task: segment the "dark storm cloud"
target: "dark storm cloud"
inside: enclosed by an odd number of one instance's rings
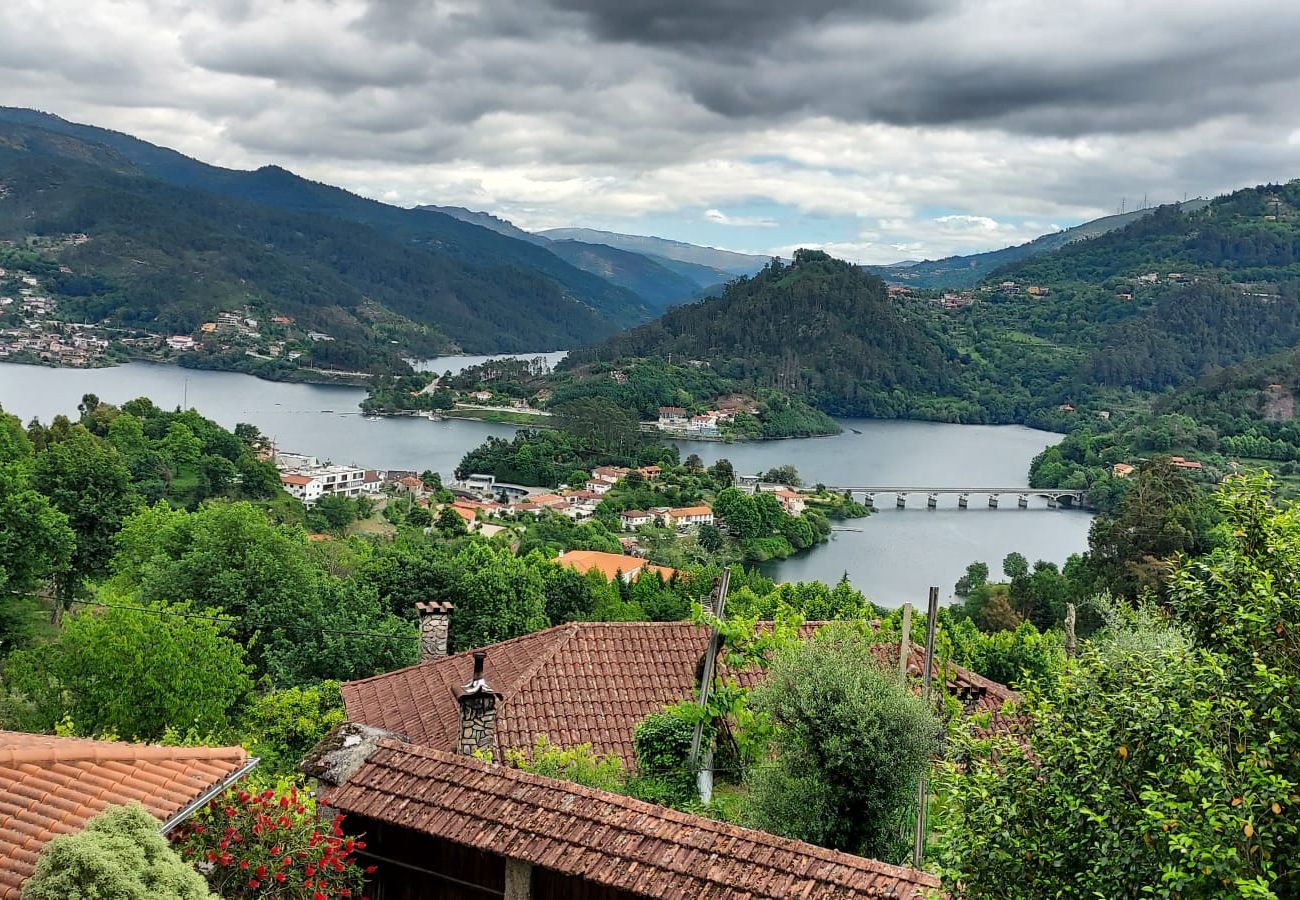
[[[727,46],[742,45],[775,38],[791,31],[817,25],[830,20],[903,22],[921,19],[950,4],[946,0],[762,0],[620,0],[551,0],[555,8],[581,14],[599,38],[623,42],[696,47],[703,44]]]

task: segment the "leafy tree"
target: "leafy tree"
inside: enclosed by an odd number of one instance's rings
[[[901,855],[903,822],[914,805],[916,782],[937,749],[938,723],[923,701],[881,670],[866,639],[839,635],[809,641],[777,654],[767,680],[752,691],[751,707],[770,716],[776,726],[775,757],[769,764],[755,766],[749,775],[748,819],[763,830],[874,858],[897,858]]]
[[[709,472],[716,483],[724,487],[729,487],[733,485],[735,478],[734,468],[730,460],[724,458],[720,458],[710,467]]]
[[[752,496],[745,494],[735,487],[728,487],[717,494],[713,507],[715,514],[733,534],[743,538],[757,537],[763,533],[763,517]]]
[[[295,773],[301,760],[330,730],[346,720],[338,681],[327,680],[307,686],[272,691],[254,696],[244,712],[241,724],[251,753],[260,758],[262,770],[289,775]]]
[[[722,549],[724,540],[721,530],[714,525],[706,523],[699,526],[697,537],[698,545],[705,551],[709,553],[715,553]]]
[[[187,466],[197,463],[203,449],[203,443],[185,423],[180,421],[173,421],[169,426],[165,437],[162,442],[164,451],[175,466]]]
[[[468,534],[468,527],[466,522],[456,510],[450,506],[444,506],[439,512],[436,521],[437,528],[446,535],[453,536]]]
[[[60,602],[55,604],[55,619],[59,618],[64,605],[79,591],[82,580],[103,575],[113,552],[113,540],[128,515],[136,509],[138,501],[131,483],[131,477],[119,453],[80,426],[70,428],[66,438],[50,444],[36,459],[32,485],[48,498],[53,506],[67,516],[68,524],[76,535],[76,547],[70,565],[60,580]]]
[[[797,470],[793,465],[786,464],[770,469],[761,476],[762,481],[783,484],[793,487],[798,487],[803,484]]]
[[[1011,552],[1004,558],[1002,567],[1004,574],[1009,580],[1013,580],[1027,576],[1029,571],[1029,565],[1027,560],[1024,555],[1017,552]]]
[[[960,597],[968,597],[973,590],[988,583],[989,571],[988,564],[981,562],[974,562],[967,566],[966,572],[957,582],[954,588],[954,593]]]
[[[471,543],[455,557],[458,576],[449,591],[441,592],[456,603],[456,611],[451,624],[451,642],[455,651],[483,646],[542,629],[550,624],[546,617],[546,600],[542,579],[536,567],[505,549],[497,549],[484,543]]]
[[[76,541],[65,514],[52,507],[45,496],[31,489],[16,464],[0,465],[0,558],[0,642],[0,653],[9,651],[21,634],[13,630],[20,624],[12,619],[21,595],[33,591],[48,579],[65,573],[71,563]]]
[[[23,900],[103,900],[108,897],[128,900],[216,900],[203,877],[174,851],[159,829],[160,824],[141,804],[134,803],[110,807],[87,823],[81,831],[55,838],[46,845],[31,876],[23,886]]]
[[[70,718],[78,734],[91,735],[107,733],[138,740],[159,740],[168,729],[192,730],[201,735],[221,735],[229,732],[235,709],[252,687],[242,647],[225,635],[226,627],[213,618],[196,615],[197,609],[187,604],[152,604],[142,611],[132,608],[91,608],[69,617],[53,642],[11,654],[6,667],[8,698],[15,717],[27,730],[52,731],[57,724]]]
[[[962,740],[955,765],[946,770],[944,793],[952,802],[940,860],[967,897],[1035,897],[1059,894],[1063,884],[1080,896],[1133,896],[1146,892],[1167,896],[1283,898],[1296,895],[1300,824],[1291,814],[1300,785],[1294,705],[1300,693],[1300,655],[1287,637],[1300,612],[1296,607],[1300,511],[1271,504],[1267,480],[1235,480],[1218,495],[1218,506],[1228,525],[1226,542],[1206,555],[1177,564],[1167,580],[1169,605],[1194,638],[1194,645],[1148,610],[1105,616],[1107,629],[1082,650],[1077,666],[1061,677],[1052,694],[1030,699],[1027,747],[1000,741],[991,765],[987,740]]]

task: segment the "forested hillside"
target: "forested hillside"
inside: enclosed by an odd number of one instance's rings
[[[438,213],[387,206],[270,166],[250,173],[216,168],[125,136],[22,110],[0,110],[0,176],[7,189],[0,210],[6,240],[84,232],[92,239],[60,261],[94,289],[89,306],[127,321],[170,329],[196,326],[234,299],[305,319],[317,328],[343,330],[348,341],[389,345],[355,312],[368,301],[421,327],[402,330],[398,345],[410,353],[455,347],[477,352],[568,346],[646,319],[651,309],[636,295],[566,263],[547,250]]]
[[[828,413],[849,415],[900,416],[913,412],[913,394],[948,395],[959,388],[953,367],[956,355],[929,320],[928,309],[897,305],[887,297],[882,281],[821,251],[798,251],[792,264],[773,261],[755,276],[731,283],[719,297],[671,310],[656,322],[625,333],[588,352],[572,355],[572,366],[590,360],[648,356],[706,361],[723,376],[801,396]]]
[[[897,265],[867,267],[887,281],[924,289],[944,289],[972,287],[996,270],[1061,248],[1071,243],[1095,237],[1126,226],[1153,213],[1157,208],[1151,207],[1121,214],[1099,218],[1080,225],[1046,234],[1026,243],[993,251]],[[1202,208],[1207,201],[1193,200],[1174,206],[1186,211]]]

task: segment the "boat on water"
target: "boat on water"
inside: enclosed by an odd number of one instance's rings
[[[436,422],[444,420],[444,417],[438,413],[434,411],[428,411],[425,415],[430,421],[434,421]]]

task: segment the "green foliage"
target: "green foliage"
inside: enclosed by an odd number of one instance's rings
[[[1167,896],[1283,898],[1297,893],[1294,860],[1300,850],[1300,825],[1292,814],[1300,788],[1294,705],[1300,693],[1300,657],[1288,637],[1296,621],[1296,561],[1300,543],[1300,512],[1270,502],[1271,483],[1258,479],[1229,483],[1216,499],[1228,526],[1226,541],[1205,555],[1176,564],[1165,587],[1177,623],[1148,605],[1128,610],[1112,601],[1102,602],[1104,629],[1046,696],[1031,698],[1027,748],[1005,741],[991,760],[988,740],[962,739],[942,789],[951,805],[939,857],[950,878],[969,897],[1035,897],[1057,894],[1064,883],[1080,896],[1132,896],[1144,892]]]
[[[869,640],[843,633],[810,641],[777,653],[766,681],[754,689],[751,704],[775,723],[774,758],[749,770],[747,819],[764,830],[873,858],[900,860],[904,850],[903,826],[914,803],[916,783],[937,748],[938,722],[923,701],[878,668]]]
[[[691,770],[689,758],[696,718],[695,705],[688,700],[649,715],[638,724],[634,732],[634,744],[637,766],[637,776],[629,785],[630,791],[639,798],[676,808],[691,808],[698,804],[699,797],[695,781],[695,772]],[[716,729],[706,724],[702,736],[702,747],[710,747],[716,738]]]
[[[296,772],[299,762],[331,729],[346,721],[338,681],[327,680],[305,687],[296,687],[256,694],[245,708],[241,725],[250,753],[261,760],[259,771],[289,775]]]
[[[67,717],[71,719],[78,734],[89,736],[109,732],[133,740],[159,740],[168,728],[191,729],[205,735],[229,734],[237,708],[252,687],[242,647],[225,635],[227,629],[212,618],[194,615],[200,611],[190,604],[155,604],[143,610],[91,607],[69,617],[53,642],[11,654],[4,669],[9,718],[24,730],[48,732]]]
[[[589,743],[566,749],[553,744],[545,735],[537,735],[531,753],[518,750],[507,750],[505,756],[507,765],[535,774],[571,782],[614,793],[623,793],[626,780],[622,759],[615,755],[598,756]]]
[[[216,900],[201,875],[181,859],[160,832],[158,823],[140,803],[110,807],[87,823],[82,831],[54,838],[45,846],[34,872],[23,887],[23,900]]]
[[[454,651],[483,646],[536,631],[548,626],[543,580],[537,566],[515,556],[507,549],[497,549],[485,543],[471,543],[455,557],[457,575],[454,587],[442,594],[456,599],[457,609],[451,624],[451,641]]]
[[[1051,685],[1063,672],[1066,659],[1063,636],[1057,631],[1040,632],[1031,622],[1023,622],[1013,630],[1000,630],[989,633],[981,632],[969,619],[951,626],[950,635],[953,646],[953,662],[971,669],[987,678],[1022,690],[1034,684]]]

